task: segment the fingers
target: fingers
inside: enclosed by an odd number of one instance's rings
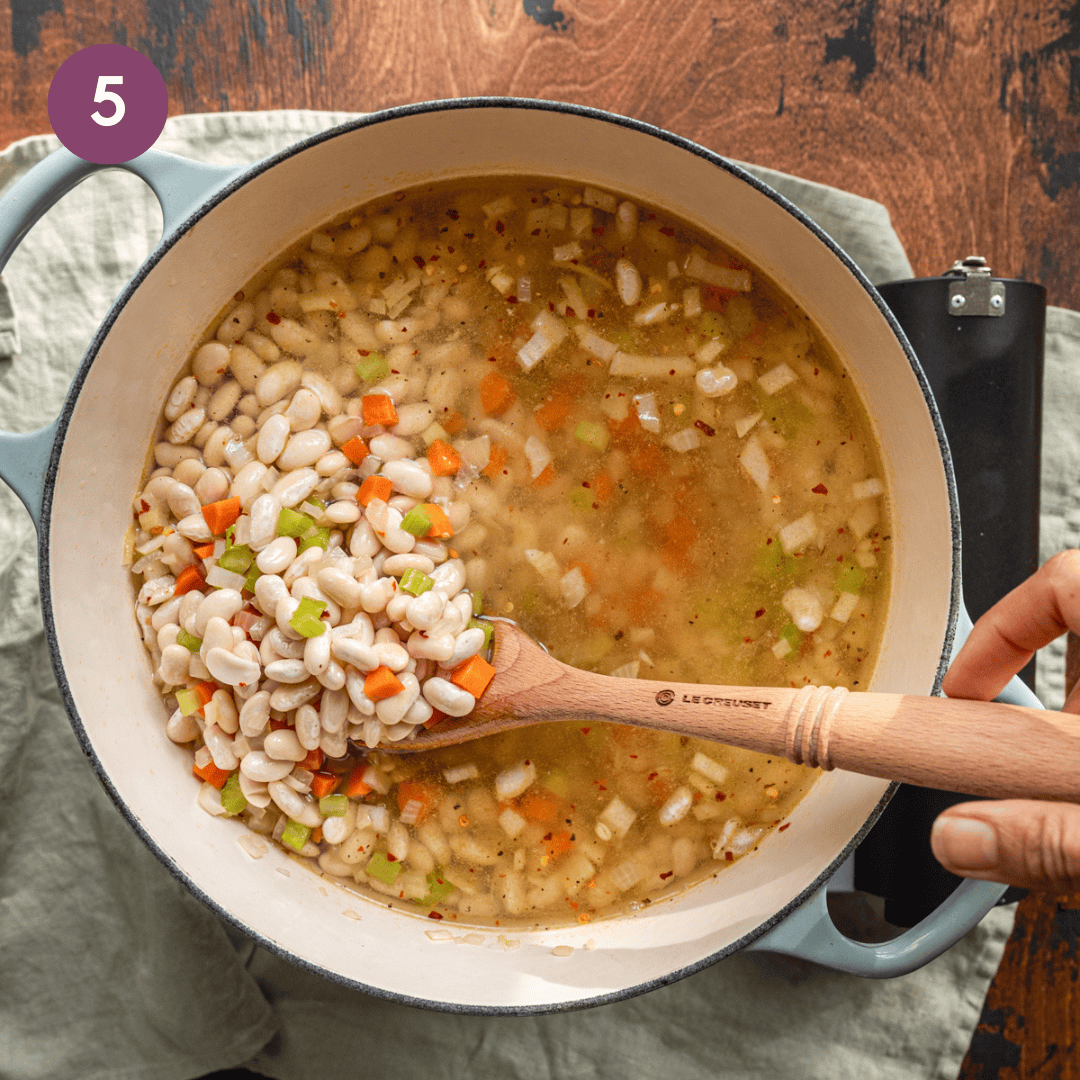
[[[1051,642],[1071,627],[1080,630],[1080,551],[1070,550],[1055,555],[1034,574],[995,605],[979,619],[963,647],[953,662],[943,682],[943,690],[950,697],[990,700],[1000,692],[1012,676],[1028,662],[1036,650]],[[1074,711],[1080,702],[1074,702]]]
[[[935,822],[931,835],[931,845],[935,856],[945,868],[960,876],[1000,882],[1025,888],[1069,892],[1080,890],[1080,806],[1066,803],[1052,803],[1024,800],[959,804],[943,812]]]

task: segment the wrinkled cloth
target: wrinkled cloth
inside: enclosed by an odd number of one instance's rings
[[[45,645],[37,592],[35,539],[30,517],[6,487],[0,491],[0,735],[0,969],[0,1074],[7,1080],[58,1078],[181,1080],[241,1064],[280,1080],[390,1075],[399,1080],[470,1077],[531,1080],[752,1077],[843,1080],[952,1080],[957,1074],[1012,925],[1012,909],[996,909],[948,953],[911,975],[881,982],[834,974],[806,963],[742,954],[649,995],[589,1010],[536,1017],[475,1017],[427,1012],[350,991],[301,970],[230,932],[163,869],[122,820],[93,774],[66,720]],[[0,429],[35,430],[55,417],[85,348],[113,300],[159,239],[162,215],[149,189],[125,171],[99,172],[66,196],[29,233],[0,278]],[[1048,323],[1042,532],[1045,554],[1080,541],[1079,436],[1069,422],[1080,406],[1080,315],[1052,310]],[[174,116],[156,146],[211,163],[248,163],[352,117],[345,113],[284,112]],[[883,206],[833,189],[749,166],[804,210],[843,246],[875,282],[909,277],[911,268]],[[22,140],[0,154],[1,188],[58,146],[51,135]],[[1048,705],[1061,704],[1064,655],[1060,644],[1041,662],[1039,690]]]

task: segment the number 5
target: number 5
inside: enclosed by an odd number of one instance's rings
[[[100,126],[107,127],[115,126],[123,119],[126,109],[125,102],[118,94],[107,89],[111,84],[122,85],[124,76],[102,76],[98,78],[94,99],[94,103],[109,102],[114,106],[114,112],[108,116],[103,116],[100,112],[95,110],[91,115],[91,119]]]

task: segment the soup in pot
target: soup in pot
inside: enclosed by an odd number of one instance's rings
[[[554,180],[487,178],[398,192],[312,234],[235,294],[171,391],[128,541],[139,621],[164,703],[164,734],[192,752],[193,796],[208,813],[243,819],[242,859],[278,843],[327,878],[432,918],[499,926],[566,924],[649,904],[746,856],[786,818],[817,774],[789,762],[702,741],[611,724],[550,724],[412,756],[389,755],[383,747],[475,707],[491,681],[489,616],[512,617],[562,661],[618,677],[750,685],[869,684],[887,608],[891,543],[883,472],[868,420],[841,362],[795,303],[737,255],[675,217],[604,190]]]

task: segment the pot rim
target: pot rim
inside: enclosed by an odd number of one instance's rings
[[[826,883],[872,828],[899,786],[892,782],[862,825],[826,869],[787,904],[737,940],[699,960],[660,977],[585,999],[537,1005],[488,1006],[441,1002],[372,986],[306,960],[247,926],[188,877],[145,828],[117,790],[94,749],[79,714],[61,660],[53,612],[48,554],[54,489],[64,442],[74,409],[90,369],[118,317],[145,278],[189,229],[229,196],[274,166],[319,144],[366,127],[419,114],[461,110],[499,108],[562,113],[607,123],[656,138],[703,159],[743,181],[781,207],[825,244],[861,286],[884,319],[903,350],[928,407],[944,469],[951,520],[951,588],[948,623],[932,691],[937,694],[952,653],[960,605],[960,534],[958,500],[951,457],[940,416],[921,365],[895,317],[869,280],[844,250],[795,204],[732,161],[684,137],[642,121],[588,106],[538,99],[481,96],[413,103],[374,112],[303,139],[245,168],[205,200],[161,240],[120,293],[95,334],[73,378],[57,422],[57,430],[45,474],[39,534],[39,586],[44,628],[52,665],[67,715],[84,754],[120,814],[168,872],[230,928],[290,963],[347,988],[387,1000],[433,1011],[472,1015],[534,1015],[583,1009],[624,1000],[681,980],[747,947],[801,906]]]

